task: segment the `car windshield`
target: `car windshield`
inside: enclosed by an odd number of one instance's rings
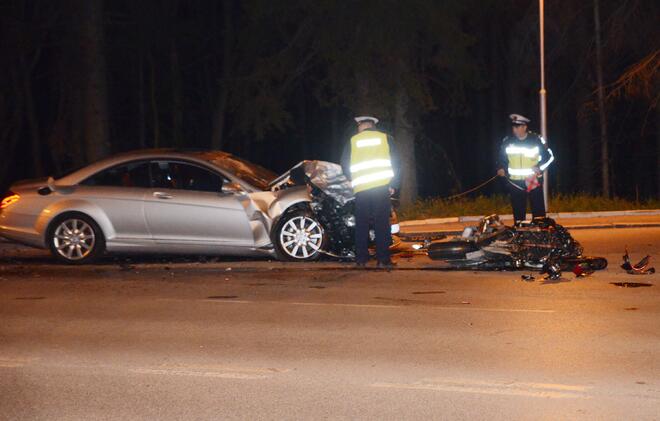
[[[241,159],[227,153],[219,152],[206,152],[201,154],[202,158],[240,178],[253,186],[263,190],[268,190],[269,183],[278,176],[271,171],[264,168],[258,165]]]
[[[80,164],[82,165],[77,165],[54,173],[52,176],[55,180],[61,179],[74,173],[89,165],[90,164]]]

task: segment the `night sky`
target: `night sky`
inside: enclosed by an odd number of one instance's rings
[[[516,112],[531,118],[530,129],[539,131],[539,4],[533,1],[386,1],[241,1],[5,0],[0,5],[0,142],[3,158],[0,168],[0,189],[5,190],[12,181],[60,173],[117,152],[140,148],[163,147],[224,149],[280,173],[304,158],[338,161],[342,147],[354,130],[353,115],[372,114],[382,119],[381,127],[394,135],[405,162],[406,198],[450,195],[471,187],[494,175],[497,147],[510,130],[507,115]],[[550,172],[551,192],[603,194],[603,167],[608,169],[611,181],[610,195],[639,199],[660,197],[660,120],[658,70],[660,63],[660,3],[653,1],[590,0],[585,2],[561,0],[546,3],[546,63],[548,98],[548,139],[557,159]],[[483,193],[504,192],[502,185],[492,184]],[[605,138],[609,149],[604,167],[602,147]]]

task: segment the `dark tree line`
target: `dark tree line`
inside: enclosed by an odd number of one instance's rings
[[[450,0],[441,2],[379,0],[344,1],[188,0],[134,1],[72,0],[8,0],[0,5],[0,140],[4,158],[0,170],[0,188],[17,179],[59,173],[118,151],[149,147],[219,148],[281,171],[302,159],[336,160],[353,127],[351,117],[356,114],[377,114],[397,140],[404,164],[402,198],[405,203],[419,197],[455,193],[490,177],[499,140],[508,132],[507,115],[512,112],[526,114],[538,125],[539,54],[538,43],[538,5],[536,1]],[[558,160],[551,172],[551,189],[556,192],[583,192],[639,198],[658,197],[660,190],[660,110],[658,106],[658,69],[660,61],[659,7],[656,2],[637,0],[592,0],[585,3],[562,0],[545,4],[549,141]]]

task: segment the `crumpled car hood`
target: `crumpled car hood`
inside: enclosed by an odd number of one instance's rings
[[[271,182],[270,187],[273,191],[278,190],[288,185],[304,185],[306,182],[303,176],[304,175],[317,187],[341,205],[344,205],[354,199],[354,195],[351,184],[347,177],[343,174],[341,166],[332,162],[317,160],[304,160],[295,165],[286,172]]]

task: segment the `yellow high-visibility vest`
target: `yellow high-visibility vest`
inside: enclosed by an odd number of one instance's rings
[[[386,134],[376,131],[366,130],[351,137],[351,156],[350,167],[353,190],[356,193],[374,188],[388,185],[394,176],[390,155],[390,152]]]
[[[532,167],[537,166],[541,158],[542,160],[540,146],[536,145],[532,146],[524,145],[517,145],[513,142],[506,146],[505,151],[509,162],[508,169],[509,178],[513,180],[523,180],[534,174]]]

